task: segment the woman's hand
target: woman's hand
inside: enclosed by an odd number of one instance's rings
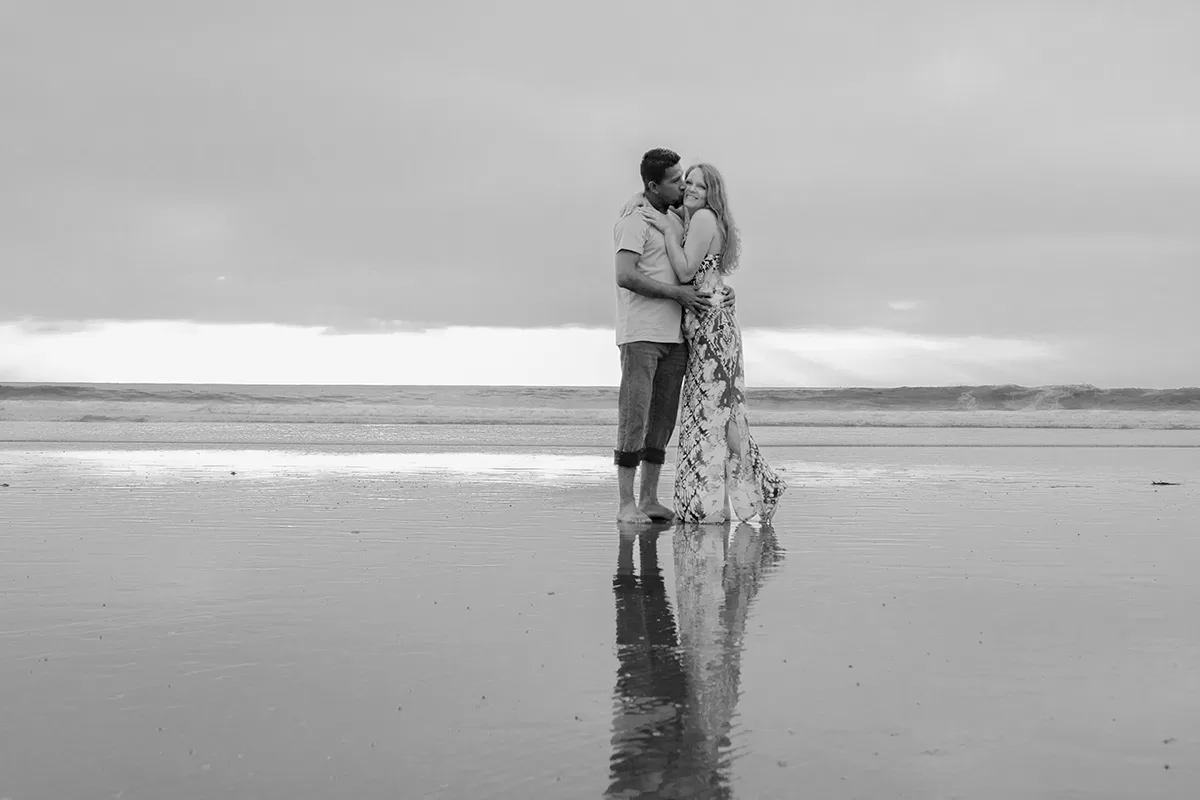
[[[658,230],[665,236],[673,236],[678,239],[682,239],[683,223],[676,215],[670,212],[660,213],[651,206],[647,205],[639,208],[643,218]]]
[[[667,233],[669,224],[666,219],[666,215],[660,213],[652,207],[648,206],[640,206],[639,211],[644,220],[645,220],[662,233]]]
[[[633,213],[637,208],[648,205],[644,193],[639,191],[632,196],[622,208],[618,214],[618,217],[623,217]]]

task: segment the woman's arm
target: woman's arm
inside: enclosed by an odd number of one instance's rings
[[[645,199],[644,192],[640,191],[633,195],[621,209],[618,213],[616,217],[621,218],[635,212],[640,207],[649,205]]]
[[[682,226],[667,219],[651,219],[652,223],[663,233],[669,258],[677,277],[683,284],[692,280],[710,249],[717,234],[716,219],[712,212],[707,209],[701,209],[691,217],[686,243],[682,241]]]

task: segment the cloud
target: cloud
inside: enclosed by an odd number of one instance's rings
[[[1179,3],[1145,9],[1108,4],[858,6],[828,3],[657,4],[563,4],[546,0],[448,5],[283,3],[166,5],[123,0],[96,6],[75,3],[68,19],[52,4],[13,4],[0,37],[0,90],[7,114],[0,130],[0,318],[171,320],[359,331],[401,320],[425,328],[599,328],[613,324],[611,216],[637,184],[636,159],[648,146],[667,145],[721,165],[745,239],[746,257],[736,280],[744,323],[761,329],[893,329],[934,339],[1085,339],[1095,344],[1116,337],[1147,347],[1200,335],[1190,298],[1200,293],[1200,157],[1200,52],[1192,41],[1200,7]],[[672,30],[684,42],[721,30],[722,67],[700,81],[674,80],[670,61],[649,70],[643,37],[628,35],[630,18],[644,30]],[[691,111],[717,97],[723,110],[698,125]]]

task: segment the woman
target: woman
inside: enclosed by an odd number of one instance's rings
[[[756,516],[768,523],[787,484],[767,465],[750,433],[746,411],[741,334],[733,309],[716,305],[700,314],[684,311],[683,330],[690,349],[683,388],[674,507],[683,522],[722,522],[728,520],[729,506],[742,522]],[[724,278],[738,267],[741,240],[730,212],[723,179],[714,166],[702,162],[686,171],[683,224],[671,214],[661,214],[647,205],[640,210],[647,220],[664,234],[673,269],[681,282],[712,292],[714,299],[723,296]]]

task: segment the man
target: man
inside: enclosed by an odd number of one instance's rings
[[[687,362],[687,346],[682,337],[682,309],[699,312],[709,305],[711,295],[679,282],[671,265],[663,235],[636,210],[640,202],[627,204],[614,228],[617,294],[616,341],[620,350],[622,374],[618,403],[618,443],[613,455],[618,474],[619,501],[618,522],[639,523],[673,519],[674,513],[658,501],[658,483],[666,448],[676,424],[680,394]],[[685,180],[678,153],[665,149],[653,149],[644,154],[640,167],[644,202],[682,224],[672,210],[681,205]],[[634,488],[637,466],[642,468],[640,499],[635,499]]]

